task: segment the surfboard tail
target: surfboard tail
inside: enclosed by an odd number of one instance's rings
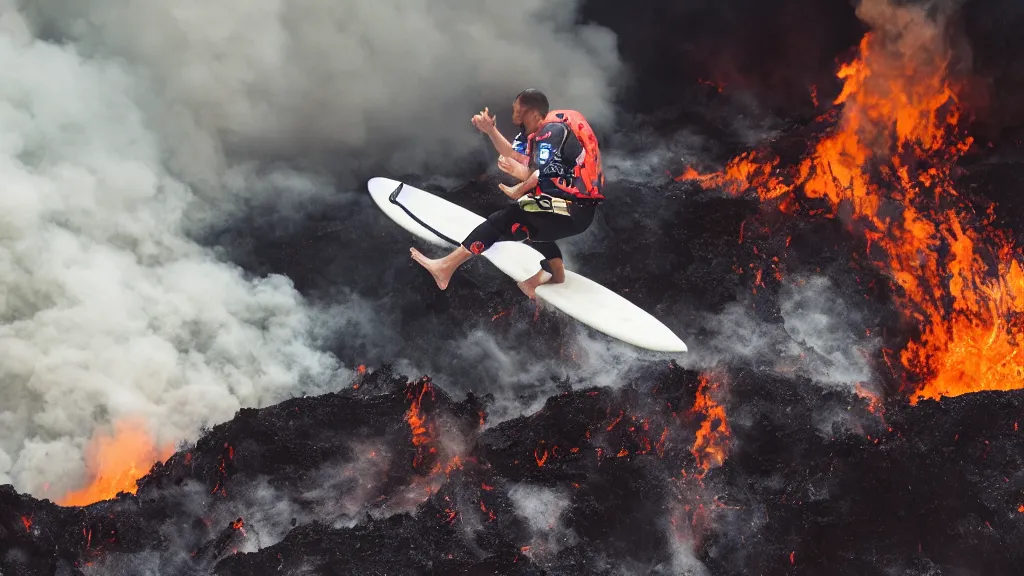
[[[397,198],[405,184],[400,182],[396,188],[389,195],[389,201],[394,204],[399,205],[397,202]]]

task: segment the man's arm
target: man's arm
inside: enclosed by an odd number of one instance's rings
[[[492,126],[486,133],[499,155],[512,158],[524,165],[528,159],[526,155],[520,153],[514,149],[512,145],[498,130],[496,126]]]
[[[531,173],[529,177],[518,185],[521,192],[518,194],[517,199],[526,193],[532,190],[537,186],[539,179],[539,171],[536,170]]]
[[[499,188],[508,196],[513,200],[517,200],[537,186],[539,179],[539,171],[534,170],[527,179],[512,187],[507,186],[504,184],[499,184]]]
[[[530,170],[528,166],[525,162],[519,162],[514,159],[499,155],[498,164],[499,169],[521,181],[526,180],[530,174]]]
[[[495,117],[491,115],[486,107],[483,111],[475,115],[471,120],[473,125],[479,130],[487,135],[495,148],[499,155],[511,158],[524,164],[527,162],[527,156],[516,151],[511,144],[498,130],[495,123]]]

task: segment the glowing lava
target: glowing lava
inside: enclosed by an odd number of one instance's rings
[[[691,410],[692,413],[703,417],[701,427],[697,430],[695,440],[691,452],[702,470],[697,477],[701,477],[712,468],[721,466],[724,462],[727,455],[730,433],[726,417],[725,408],[714,400],[713,395],[720,389],[720,380],[702,373],[695,402]]]
[[[136,493],[136,481],[147,473],[154,463],[165,460],[175,452],[172,444],[159,449],[142,420],[126,419],[115,422],[113,436],[101,431],[96,433],[86,450],[86,455],[89,483],[84,488],[69,493],[56,501],[62,506],[83,506],[113,498],[120,492]]]
[[[409,388],[407,395],[412,401],[406,415],[406,420],[410,428],[412,444],[418,449],[413,461],[413,468],[419,468],[427,455],[435,454],[437,450],[432,444],[435,434],[433,422],[428,420],[426,414],[421,410],[424,397],[429,393],[433,397],[433,386],[429,380],[424,379]],[[417,393],[415,388],[419,389]]]
[[[779,199],[784,210],[789,211],[794,194],[826,202],[837,216],[841,207],[852,216],[849,227],[869,239],[869,257],[889,274],[897,289],[897,303],[909,328],[917,335],[900,354],[912,401],[986,390],[1006,390],[1024,387],[1024,353],[1019,335],[1024,333],[1024,259],[1007,235],[984,225],[953,187],[951,170],[973,142],[959,131],[961,108],[946,74],[951,55],[942,25],[916,6],[892,6],[887,0],[866,0],[857,13],[876,29],[862,39],[858,57],[838,70],[844,88],[833,104],[843,106],[837,124],[815,144],[798,166],[780,171],[777,159],[752,151],[731,161],[721,173],[702,175],[691,169],[678,178],[739,195],[753,188],[764,201]]]
[[[460,455],[442,455],[441,445],[433,419],[424,408],[424,400],[435,401],[435,388],[429,378],[425,377],[414,383],[409,384],[406,391],[406,396],[411,405],[404,416],[411,432],[411,442],[417,449],[411,466],[429,475],[432,482],[442,472],[447,476],[464,466]],[[442,456],[448,460],[442,465]]]

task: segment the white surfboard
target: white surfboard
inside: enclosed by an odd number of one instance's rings
[[[683,341],[657,319],[619,295],[597,283],[576,273],[566,270],[566,280],[560,284],[545,284],[538,287],[536,293],[539,298],[579,321],[605,334],[641,348],[666,352],[686,352],[687,348]],[[381,210],[402,227],[420,238],[436,245],[452,247],[466,237],[484,218],[466,209],[425,191],[391,179],[377,177],[368,181],[369,193]],[[481,254],[504,273],[517,282],[528,279],[539,271],[539,262],[544,258],[538,251],[526,244],[518,242],[497,242]],[[419,223],[417,219],[450,239],[450,243]]]

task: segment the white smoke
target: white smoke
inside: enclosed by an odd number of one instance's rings
[[[571,503],[571,495],[564,489],[557,489],[523,483],[514,485],[509,489],[508,495],[513,504],[517,515],[524,519],[531,530],[530,549],[527,554],[536,561],[552,558],[559,550],[577,543],[577,535],[563,524],[562,515]]]
[[[241,407],[267,405],[293,394],[328,390],[334,377],[347,382],[350,374],[310,336],[320,321],[284,276],[253,278],[188,237],[256,203],[271,200],[284,211],[294,211],[334,191],[323,169],[282,169],[273,160],[366,149],[402,141],[423,156],[402,156],[409,170],[422,159],[438,160],[439,145],[454,157],[480,143],[467,118],[491,97],[508,102],[524,85],[545,88],[555,104],[570,103],[598,122],[611,118],[609,98],[618,64],[610,31],[573,25],[576,1],[519,3],[450,1],[430,4],[263,0],[231,2],[89,0],[78,2],[0,0],[0,255],[0,385],[5,401],[0,410],[0,482],[54,498],[80,485],[84,475],[83,449],[95,431],[122,417],[143,416],[160,444],[193,439],[201,426],[225,420]],[[450,130],[465,121],[467,130]]]
[[[749,303],[742,298],[719,314],[705,316],[699,326],[708,332],[708,337],[696,343],[681,361],[684,366],[697,369],[706,369],[738,361],[765,370],[788,376],[802,376],[820,385],[844,387],[852,392],[857,385],[873,382],[875,378],[870,359],[880,346],[880,340],[864,330],[867,322],[857,308],[848,304],[826,276],[806,276],[795,274],[785,279],[779,295],[782,324],[770,323],[757,318],[750,312]]]
[[[182,218],[192,191],[161,168],[161,145],[128,95],[134,88],[133,80],[115,65],[82,59],[70,49],[32,40],[23,33],[0,35],[0,133],[4,133],[0,167],[6,185],[0,193],[2,232],[0,239],[0,375],[5,401],[0,424],[1,480],[33,492],[48,482],[56,495],[74,486],[83,476],[82,448],[98,424],[124,416],[144,416],[153,426],[157,441],[164,444],[193,434],[200,425],[229,418],[240,407],[270,403],[306,379],[321,384],[336,367],[331,358],[315,350],[304,335],[311,321],[287,278],[248,279],[239,269],[219,261],[181,234]],[[3,17],[7,30],[17,21],[8,8]]]
[[[791,354],[799,349],[803,360],[800,371],[814,381],[851,386],[875,380],[869,359],[880,345],[880,339],[869,335],[865,328],[865,323],[855,308],[848,305],[838,293],[829,279],[821,276],[796,277],[784,286],[780,294],[780,304],[784,328],[794,344],[788,348]]]
[[[122,58],[150,82],[156,95],[153,118],[168,136],[175,170],[188,174],[188,181],[215,182],[224,164],[225,149],[257,152],[273,157],[299,156],[391,145],[394,163],[409,171],[437,164],[480,144],[478,136],[467,124],[470,116],[486,104],[506,120],[514,94],[528,85],[545,90],[554,105],[575,107],[599,125],[611,119],[610,97],[619,67],[614,35],[605,28],[574,24],[579,0],[503,2],[496,0],[413,3],[401,1],[235,0],[213,4],[196,0],[87,0],[70,4],[61,0],[34,0],[25,6],[40,31],[72,39],[91,55]]]
[[[666,518],[662,521],[668,540],[671,554],[668,562],[658,566],[651,572],[655,574],[671,574],[685,576],[708,576],[712,573],[696,556],[697,551],[693,532],[685,509],[678,503],[671,503],[669,507]]]

